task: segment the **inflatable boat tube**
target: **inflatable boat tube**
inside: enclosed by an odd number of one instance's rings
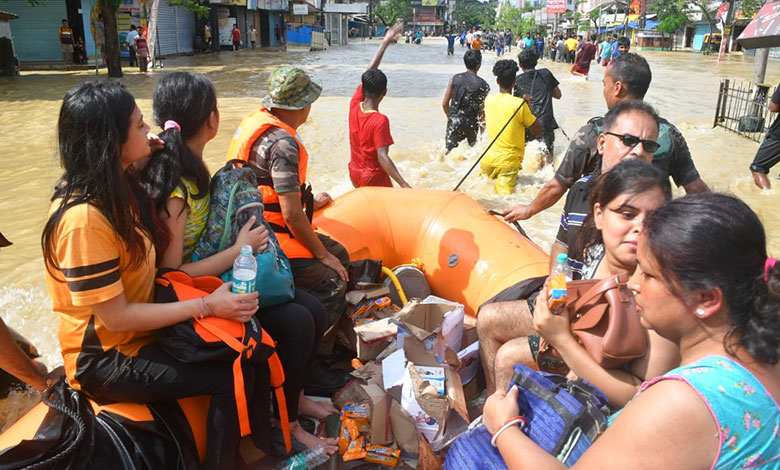
[[[528,278],[549,274],[549,256],[538,246],[495,216],[489,215],[484,207],[463,193],[444,191],[366,187],[357,189],[337,198],[330,204],[316,213],[313,222],[318,231],[342,243],[347,249],[352,260],[368,258],[381,260],[385,266],[391,267],[410,262],[414,257],[422,261],[425,274],[434,295],[464,304],[467,313],[475,316],[479,305],[509,287]]]

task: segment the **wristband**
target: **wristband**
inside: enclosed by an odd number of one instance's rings
[[[202,319],[207,316],[213,316],[213,312],[208,305],[205,300],[205,297],[201,297],[200,307],[199,318]]]
[[[494,433],[491,439],[491,444],[493,447],[497,447],[497,440],[501,433],[507,429],[517,424],[521,424],[521,430],[526,424],[526,419],[522,416],[516,416],[511,418]]]

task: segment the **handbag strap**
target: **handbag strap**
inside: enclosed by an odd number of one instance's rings
[[[231,214],[233,207],[235,194],[237,190],[239,181],[236,181],[231,188],[227,209],[226,208],[225,220],[223,229],[222,234],[217,252],[223,251],[224,250],[228,235],[230,231],[231,218]]]
[[[574,307],[574,312],[578,311],[583,307],[605,292],[627,283],[628,279],[628,274],[621,274],[607,278],[595,285],[576,301]]]

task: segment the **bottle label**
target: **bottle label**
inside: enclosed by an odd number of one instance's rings
[[[289,461],[288,470],[308,470],[308,466],[304,453],[300,453],[292,457]]]
[[[234,279],[232,286],[233,293],[240,294],[250,293],[255,292],[255,280],[246,281],[238,280]]]

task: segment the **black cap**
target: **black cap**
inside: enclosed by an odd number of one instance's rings
[[[6,247],[12,245],[12,242],[11,242],[4,237],[2,233],[0,233],[0,248],[2,247]]]

